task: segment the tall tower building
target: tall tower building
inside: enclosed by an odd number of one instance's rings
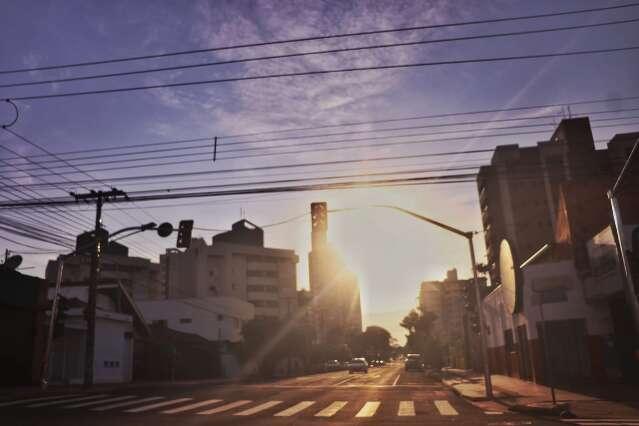
[[[327,236],[328,225],[327,204],[323,202],[311,203],[311,218],[312,248],[309,254],[309,276],[310,288],[313,299],[313,307],[318,340],[323,343],[343,343],[349,334],[362,332],[362,322],[360,294],[357,278],[347,267],[338,252],[328,243]]]

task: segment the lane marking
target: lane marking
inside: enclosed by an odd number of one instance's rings
[[[29,408],[36,408],[55,405],[58,404],[63,404],[71,402],[75,402],[86,401],[93,399],[97,399],[102,398],[109,396],[108,394],[97,394],[99,395],[94,395],[86,397],[76,398],[61,400],[57,400],[52,402],[48,402],[33,404],[26,406]]]
[[[147,405],[133,409],[125,410],[125,412],[130,413],[135,413],[147,411],[154,409],[187,401],[192,400],[192,398],[180,398],[166,401],[158,403]]]
[[[10,406],[24,404],[33,402],[46,401],[57,399],[69,398],[77,396],[82,394],[67,394],[65,395],[61,395],[45,397],[25,399],[21,400],[17,400],[6,402],[0,403],[0,407]]]
[[[89,406],[96,405],[100,405],[106,403],[116,402],[120,401],[129,400],[137,397],[135,396],[123,396],[121,397],[109,398],[96,401],[85,402],[62,407],[62,408],[67,409],[79,408]]]
[[[161,412],[164,414],[173,414],[195,409],[200,407],[217,403],[224,401],[220,399],[211,399],[209,400],[201,401],[199,402],[164,411]]]
[[[415,416],[415,409],[414,402],[412,401],[400,401],[398,409],[397,416]]]
[[[93,408],[92,411],[103,411],[111,409],[124,407],[143,403],[161,399],[165,397],[157,396],[155,397],[149,397],[121,403],[113,404],[105,406]]]
[[[392,385],[392,386],[396,386],[400,378],[401,374],[397,376]]]
[[[240,416],[249,416],[260,412],[269,409],[282,403],[284,402],[282,401],[269,401],[255,407],[236,413],[233,415]]]
[[[335,384],[334,386],[338,386],[350,381],[354,380],[357,377],[349,377]]]
[[[489,415],[503,415],[504,413],[505,412],[495,411],[485,411],[484,414]]]
[[[250,400],[241,400],[231,403],[227,404],[208,410],[196,413],[202,415],[209,415],[218,413],[230,410],[250,403],[253,402]]]
[[[299,403],[282,411],[275,414],[274,415],[274,416],[283,417],[288,417],[296,414],[304,410],[314,404],[315,404],[315,401],[303,401]]]
[[[340,410],[347,404],[347,401],[335,401],[327,407],[315,414],[315,417],[331,417],[337,413]]]
[[[447,400],[435,400],[434,403],[437,409],[441,415],[450,416],[459,414],[452,406]]]
[[[364,404],[364,405],[356,415],[355,417],[359,418],[366,417],[370,417],[374,416],[379,407],[381,403],[380,401],[369,401]]]

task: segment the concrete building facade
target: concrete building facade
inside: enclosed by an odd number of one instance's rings
[[[604,150],[596,150],[588,117],[562,120],[548,141],[540,142],[535,146],[523,147],[516,145],[498,146],[495,150],[490,165],[480,167],[477,182],[488,264],[491,268],[491,279],[497,283],[498,257],[499,245],[502,239],[508,239],[520,258],[527,258],[546,242],[553,240],[557,223],[561,186],[573,182],[582,182],[586,178],[596,180],[610,186],[619,172],[639,133],[620,134],[611,139]]]
[[[211,245],[207,245],[203,239],[193,239],[190,248],[183,252],[169,251],[161,256],[160,263],[167,278],[166,298],[171,299],[197,298],[201,299],[221,297],[238,299],[253,304],[255,318],[266,317],[284,318],[293,314],[297,308],[297,284],[296,269],[298,258],[294,251],[263,247],[263,231],[245,220],[234,223],[232,231],[214,237]]]
[[[116,242],[103,243],[100,261],[100,283],[121,283],[133,298],[144,300],[162,298],[165,292],[163,272],[159,264],[145,258],[129,256],[127,247]],[[75,283],[88,281],[90,276],[90,248],[93,238],[93,232],[88,232],[79,235],[76,242],[77,255],[64,257],[63,282]],[[55,260],[50,260],[47,265],[44,278],[52,283],[56,281],[59,258]]]
[[[466,368],[474,364],[471,353],[472,343],[476,340],[472,334],[471,319],[471,314],[468,308],[471,301],[469,297],[474,298],[474,283],[472,279],[458,279],[457,269],[450,269],[444,281],[426,281],[421,283],[419,298],[420,311],[434,314],[435,318],[432,334],[442,346],[447,361],[451,366]],[[485,288],[486,279],[482,277],[479,281],[480,288]]]

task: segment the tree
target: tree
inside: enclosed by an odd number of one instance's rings
[[[352,351],[355,356],[365,357],[369,359],[386,359],[390,358],[392,350],[391,344],[391,335],[385,328],[378,326],[368,326],[364,332],[351,336],[350,340],[350,344]]]
[[[401,327],[405,328],[409,332],[406,336],[407,340],[405,351],[409,353],[418,353],[422,355],[424,362],[434,368],[439,368],[442,364],[442,355],[441,346],[433,334],[434,323],[437,317],[431,312],[423,311],[419,308],[411,310],[400,322]]]

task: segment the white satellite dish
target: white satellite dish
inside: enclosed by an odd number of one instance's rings
[[[519,267],[510,244],[505,238],[500,242],[499,261],[500,278],[504,303],[506,308],[510,314],[514,314],[520,310],[521,300],[521,284]]]

